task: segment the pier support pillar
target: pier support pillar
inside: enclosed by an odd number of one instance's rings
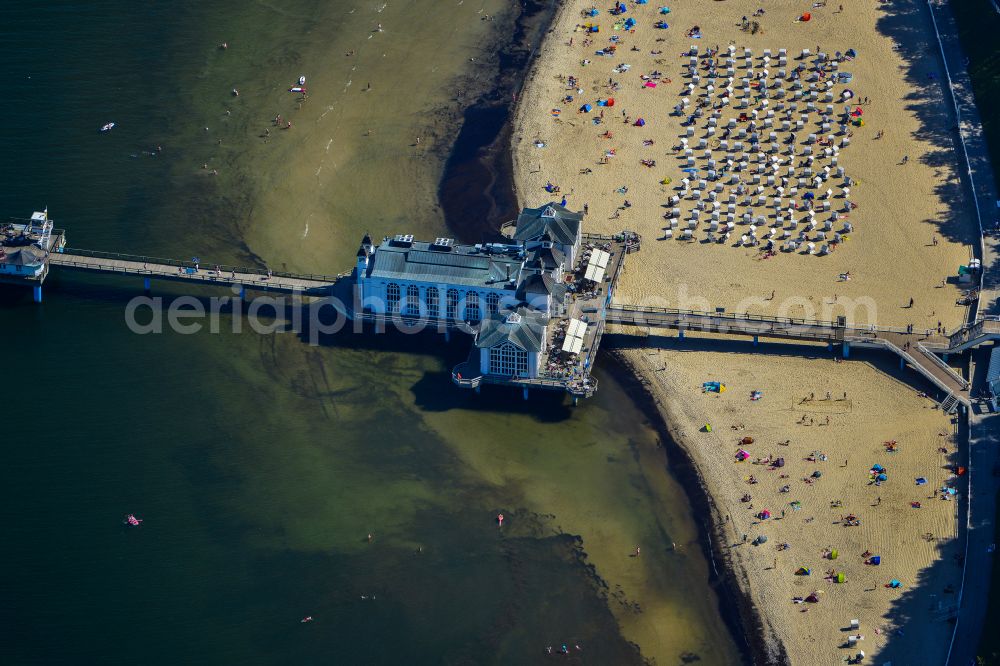
[[[759,341],[757,335],[754,335],[753,338],[753,346],[757,346]]]
[[[576,406],[578,405],[579,398],[578,396],[574,396],[573,399],[573,405]]]
[[[144,290],[146,293],[150,293],[151,289],[151,278],[147,277],[145,278],[144,279]]]
[[[904,370],[906,365],[906,361],[905,361],[904,357],[901,356],[899,360],[900,362],[900,370]]]
[[[479,394],[481,389],[481,387],[477,385],[476,387],[475,385],[474,392],[477,394]]]
[[[843,358],[846,358],[845,359],[850,357],[850,342],[848,341],[844,341],[843,344]]]
[[[828,343],[828,351],[832,352],[834,347],[833,343],[831,342],[832,343]]]
[[[448,328],[445,328],[444,333],[445,342],[447,343],[450,342],[450,332]]]
[[[678,339],[684,339],[684,330],[682,329],[678,329]]]
[[[527,388],[523,388],[523,399],[528,401],[529,397],[529,389]]]
[[[943,356],[943,360],[946,364],[948,361],[949,354],[944,352]]]
[[[42,303],[43,299],[42,285],[41,284],[33,286],[33,301],[36,303]]]

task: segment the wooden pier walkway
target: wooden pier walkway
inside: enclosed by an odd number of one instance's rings
[[[664,308],[612,304],[606,311],[607,324],[679,330],[681,337],[686,330],[714,335],[736,335],[816,342],[842,345],[845,358],[853,347],[880,348],[893,353],[944,392],[942,407],[951,412],[960,404],[970,405],[972,401],[970,382],[940,356],[961,352],[969,348],[1000,338],[1000,321],[993,319],[981,319],[947,334],[939,334],[935,331],[873,326],[869,327],[849,326],[841,322],[758,316],[745,314],[715,313]]]
[[[335,276],[273,272],[253,268],[222,266],[217,271],[215,265],[207,266],[190,262],[140,256],[72,249],[68,248],[63,252],[49,254],[48,260],[51,265],[63,269],[110,274],[133,275],[149,279],[165,280],[219,286],[234,286],[245,289],[282,293],[292,293],[310,296],[329,296],[333,286],[343,275]]]

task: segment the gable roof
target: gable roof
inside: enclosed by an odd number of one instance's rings
[[[502,312],[494,313],[484,320],[476,337],[476,348],[492,348],[508,341],[525,351],[534,352],[541,351],[545,333],[546,319],[542,314],[523,308],[519,308],[513,312]]]
[[[527,241],[540,240],[547,234],[552,241],[565,245],[571,245],[575,244],[581,228],[582,213],[575,213],[557,203],[552,202],[538,208],[524,208],[518,216],[514,239],[521,241]]]
[[[539,262],[537,265],[544,270],[556,270],[560,265],[565,264],[565,255],[559,248],[554,246],[546,247],[543,245],[529,250],[527,254],[527,265],[536,265],[531,262]]]

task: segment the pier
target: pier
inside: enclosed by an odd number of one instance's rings
[[[582,233],[579,215],[553,203],[538,209],[524,209],[509,243],[457,246],[449,238],[421,244],[410,236],[387,237],[377,248],[367,235],[358,253],[358,265],[351,271],[331,275],[278,272],[262,269],[68,248],[65,231],[55,228],[46,211],[4,225],[0,282],[31,287],[35,302],[42,302],[42,286],[51,269],[142,278],[144,291],[150,292],[153,280],[225,288],[243,298],[250,292],[291,295],[327,301],[346,319],[381,330],[390,325],[402,330],[469,334],[474,340],[468,359],[451,370],[454,385],[478,392],[484,384],[521,388],[526,399],[531,389],[563,391],[575,400],[592,396],[598,387],[591,373],[607,325],[675,331],[680,339],[690,332],[701,337],[771,339],[823,344],[848,358],[854,347],[889,351],[943,392],[942,407],[949,412],[974,402],[971,382],[947,362],[949,357],[1000,339],[1000,317],[978,318],[952,332],[849,324],[843,319],[827,321],[629,305],[614,302],[614,291],[628,256],[640,249],[641,239],[627,231],[612,236]],[[502,344],[509,357],[505,361],[494,348]]]

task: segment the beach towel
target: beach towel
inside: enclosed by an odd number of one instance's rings
[[[927,484],[927,479],[923,477],[917,477],[915,480],[916,485],[918,485],[918,486]]]
[[[656,83],[651,81],[648,81],[643,84],[647,88],[656,88],[657,84]]]
[[[894,589],[902,587],[901,586],[901,582],[900,581],[896,579],[892,579],[888,585],[886,586]]]

